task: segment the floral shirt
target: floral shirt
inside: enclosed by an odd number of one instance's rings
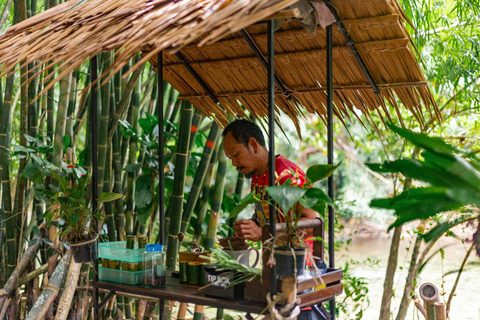
[[[294,163],[281,155],[277,155],[275,161],[275,170],[276,178],[275,183],[278,185],[282,185],[289,179],[291,179],[291,184],[301,186],[305,183],[306,180],[304,171]],[[269,174],[268,171],[261,176],[253,175],[251,182],[251,190],[254,191],[257,197],[262,200],[267,200],[268,196],[265,187],[269,187]],[[255,205],[254,219],[255,218],[259,219],[260,226],[264,226],[269,220],[269,204],[264,201],[258,201]],[[276,222],[284,222],[284,219],[277,209]]]

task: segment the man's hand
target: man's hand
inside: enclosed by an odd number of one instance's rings
[[[253,220],[243,219],[235,222],[234,225],[235,236],[244,239],[246,239],[254,241],[261,241],[262,239],[262,228],[256,224]]]

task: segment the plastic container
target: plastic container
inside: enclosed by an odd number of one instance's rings
[[[143,253],[145,252],[145,249],[138,249],[138,243],[135,243],[134,249],[126,249],[126,241],[119,241],[117,242],[113,242],[99,243],[99,258],[122,261],[125,262],[142,262]]]
[[[107,268],[100,266],[99,269],[99,280],[105,281],[109,281],[118,283],[122,283],[132,285],[137,285],[142,283],[143,279],[143,271],[126,271]]]
[[[144,273],[143,280],[143,285],[149,287],[165,287],[166,278],[165,257],[164,246],[156,244],[147,244],[143,256],[143,269]]]

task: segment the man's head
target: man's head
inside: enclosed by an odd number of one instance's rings
[[[232,165],[235,166],[238,171],[243,173],[247,178],[251,178],[255,174],[259,175],[264,173],[268,164],[268,153],[265,147],[265,142],[262,131],[260,129],[257,125],[247,120],[240,119],[232,122],[226,127],[222,133],[223,138],[223,146],[226,156],[232,160]]]

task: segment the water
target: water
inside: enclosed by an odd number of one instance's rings
[[[383,286],[391,239],[354,240],[347,249],[337,253],[336,266],[341,267],[347,261],[352,259],[362,261],[368,258],[380,260],[378,265],[363,263],[356,265],[353,274],[358,277],[364,277],[368,283],[370,305],[365,311],[362,319],[371,320],[378,319],[383,291]],[[458,273],[447,274],[450,270],[458,270],[471,243],[462,244],[459,240],[451,238],[441,238],[427,257],[444,246],[444,259],[437,253],[427,264],[419,277],[416,293],[418,295],[418,287],[425,282],[430,282],[437,286],[441,295],[440,300],[446,302],[449,296]],[[468,320],[480,320],[480,260],[473,251],[463,272],[453,298],[450,310],[449,319]],[[409,264],[407,252],[408,246],[412,245],[411,239],[404,239],[401,243],[401,247],[394,284],[395,295],[392,301],[391,310],[394,316],[396,316],[400,300],[403,293],[403,288]],[[406,319],[424,319],[411,302]],[[338,319],[355,319],[344,315]],[[338,300],[344,299],[343,294]]]

